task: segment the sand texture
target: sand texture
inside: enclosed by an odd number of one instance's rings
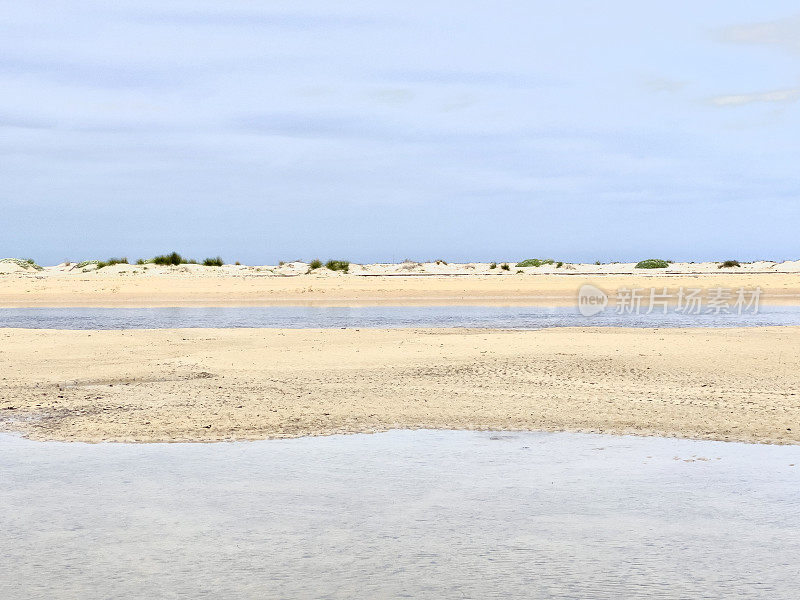
[[[800,442],[800,327],[721,329],[679,329],[561,328],[533,331],[412,329],[398,330],[277,330],[273,329],[86,331],[5,329],[0,332],[0,427],[37,439],[148,442],[242,440],[407,428],[566,430],[644,434],[775,443]]]

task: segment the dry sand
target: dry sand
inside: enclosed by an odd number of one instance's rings
[[[93,265],[81,268],[69,264],[40,270],[24,269],[13,263],[3,263],[7,272],[0,271],[0,307],[75,306],[200,306],[287,305],[352,306],[363,305],[533,305],[562,306],[573,305],[581,283],[592,283],[613,295],[618,288],[725,288],[732,289],[761,287],[763,304],[800,304],[800,261],[781,263],[751,263],[732,269],[719,269],[715,263],[677,263],[666,269],[651,270],[635,269],[633,264],[543,266],[505,271],[485,263],[460,264],[410,263],[387,265],[352,265],[349,275],[321,269],[309,274],[306,263],[291,263],[278,267],[255,267],[228,265],[218,268],[187,265],[172,267],[117,265],[95,271]]]
[[[800,443],[800,327],[771,328],[656,330],[607,328],[555,329],[535,331],[462,330],[158,330],[114,331],[0,330],[0,426],[37,439],[140,442],[240,440],[409,428],[569,430],[645,434],[776,443]]]

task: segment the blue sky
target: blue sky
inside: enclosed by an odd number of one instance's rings
[[[264,264],[281,260],[342,257],[359,262],[412,259],[485,260],[549,256],[566,261],[631,260],[655,256],[679,260],[800,258],[800,10],[795,2],[557,2],[515,1],[349,2],[75,1],[0,2],[0,256],[31,256],[44,263],[123,255],[133,258],[175,249],[197,258],[219,254],[231,261]]]

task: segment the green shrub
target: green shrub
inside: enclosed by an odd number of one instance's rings
[[[491,262],[489,266],[490,269],[494,269],[497,268],[497,263],[495,262]]]
[[[553,264],[555,260],[551,259],[526,259],[516,264],[517,267],[539,267],[546,264]]]
[[[329,260],[325,265],[329,270],[333,271],[337,271],[348,272],[350,263],[348,261],[338,260]]]
[[[668,261],[661,259],[647,259],[640,262],[636,264],[635,268],[644,269],[652,269],[667,268],[669,264]]]
[[[719,269],[723,268],[727,268],[740,267],[741,265],[739,261],[737,260],[727,260],[717,266]]]
[[[556,268],[560,268],[563,267],[564,263],[561,261],[560,261],[556,263]]]
[[[502,263],[500,266],[501,269],[507,271],[511,270],[510,269],[510,267],[508,263]]]
[[[106,261],[92,261],[96,262],[98,270],[107,266],[110,266],[118,264],[128,264],[128,259],[124,257],[122,258],[110,258]]]
[[[148,262],[159,265],[177,265],[186,264],[195,261],[190,261],[185,259],[179,254],[176,252],[172,252],[171,254],[165,255],[160,255],[155,257]]]
[[[309,270],[313,270],[321,268],[323,264],[320,259],[315,259],[309,262]]]
[[[216,257],[204,259],[203,264],[205,266],[220,267],[224,265],[222,258],[219,256]]]

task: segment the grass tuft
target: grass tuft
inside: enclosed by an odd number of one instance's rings
[[[154,264],[159,265],[177,265],[186,264],[195,261],[190,261],[184,258],[176,252],[171,253],[166,255],[159,255],[148,261]]]
[[[89,261],[91,262],[95,262],[98,270],[105,267],[114,265],[119,264],[128,264],[128,259],[125,257],[121,258],[110,258],[106,261]]]
[[[325,265],[329,270],[333,271],[337,271],[348,272],[350,264],[349,261],[339,260],[329,260]]]
[[[727,260],[718,265],[718,269],[725,268],[741,267],[740,261],[736,260]]]
[[[315,259],[309,262],[309,270],[314,270],[322,268],[323,264],[321,260],[317,259]]]
[[[501,269],[507,271],[511,270],[510,269],[510,267],[508,263],[502,263],[500,266]]]
[[[205,266],[216,267],[220,267],[224,265],[222,258],[219,256],[215,257],[209,258],[204,259],[203,264]]]

